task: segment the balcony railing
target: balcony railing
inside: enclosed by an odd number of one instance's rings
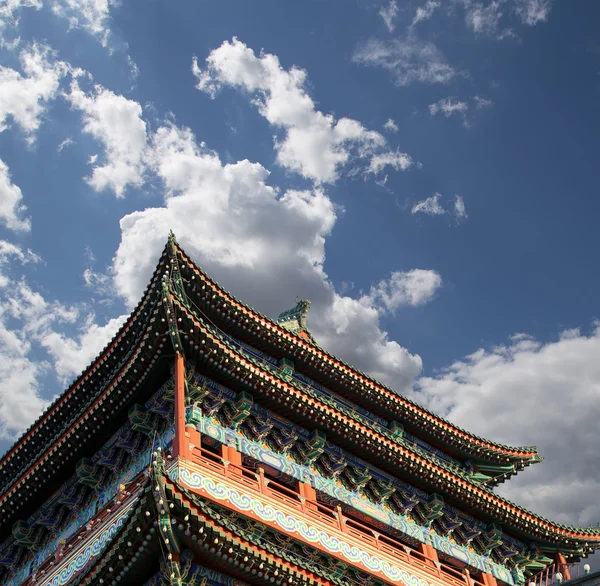
[[[343,533],[353,537],[362,543],[385,553],[392,557],[441,580],[446,584],[454,586],[487,586],[482,579],[473,577],[467,569],[458,569],[447,563],[432,559],[413,546],[389,535],[384,535],[368,525],[346,515],[339,506],[335,506],[306,498],[290,487],[266,476],[263,468],[259,467],[258,472],[248,467],[235,465],[219,455],[203,447],[195,447],[190,460],[196,465],[233,481],[239,486],[251,491],[259,493],[299,511],[305,516]]]
[[[553,564],[549,566],[541,572],[531,577],[528,581],[530,586],[549,586],[556,585],[567,582],[571,579],[577,578],[584,575],[584,570],[581,564]]]

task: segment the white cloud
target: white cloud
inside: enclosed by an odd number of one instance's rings
[[[47,368],[47,364],[30,357],[31,345],[23,331],[20,321],[21,315],[15,311],[15,305],[11,301],[13,295],[18,295],[19,289],[9,277],[4,274],[4,266],[13,259],[21,263],[37,262],[38,258],[29,251],[24,251],[19,247],[6,241],[0,241],[0,439],[12,439],[20,431],[32,422],[47,403],[38,394],[38,381]]]
[[[21,127],[31,143],[34,139],[34,134],[41,124],[41,118],[46,109],[48,102],[55,98],[59,88],[59,81],[69,72],[69,67],[63,62],[55,60],[50,48],[35,44],[21,52],[20,57],[23,74],[7,67],[0,66],[0,132],[6,129],[10,118]]]
[[[127,318],[127,315],[122,315],[112,319],[102,326],[97,324],[93,313],[82,314],[81,310],[76,309],[73,319],[81,323],[75,336],[69,335],[56,330],[49,326],[40,331],[35,333],[35,337],[42,347],[46,349],[52,360],[52,364],[57,376],[61,382],[66,383],[70,379],[80,374],[95,358],[104,347],[116,334]]]
[[[4,224],[8,229],[16,231],[29,231],[31,228],[30,218],[24,217],[27,207],[22,203],[23,196],[20,188],[11,182],[9,170],[4,161],[0,160],[0,222]]]
[[[341,211],[321,189],[280,192],[267,184],[268,171],[260,165],[246,160],[224,165],[216,154],[197,142],[189,129],[167,124],[157,130],[151,142],[149,164],[165,185],[165,205],[128,214],[121,221],[122,238],[111,268],[116,289],[132,307],[138,300],[156,263],[169,229],[173,229],[184,248],[212,276],[246,302],[260,311],[273,316],[292,306],[297,295],[311,299],[313,304],[309,317],[309,326],[317,338],[326,348],[393,385],[397,390],[408,389],[421,368],[421,359],[387,338],[379,323],[381,313],[388,310],[382,300],[387,298],[382,294],[370,303],[367,295],[356,299],[337,293],[324,271],[325,243]],[[419,295],[415,278],[413,290],[406,284],[405,291],[406,304],[417,303]],[[399,299],[397,294],[387,302],[392,305]],[[389,295],[396,290],[390,284]]]
[[[441,193],[435,193],[434,195],[424,200],[418,202],[412,207],[411,212],[413,215],[417,213],[423,213],[427,215],[442,215],[446,213],[446,210],[440,205]]]
[[[458,220],[467,220],[468,216],[465,203],[463,197],[459,195],[455,195],[454,208],[455,215]]]
[[[429,83],[447,83],[459,73],[448,64],[444,54],[432,43],[419,40],[413,33],[402,39],[397,39],[386,41],[372,39],[357,48],[353,56],[353,61],[360,64],[381,67],[388,70],[391,74],[397,86],[406,86],[416,82]]]
[[[17,36],[12,42],[8,42],[4,37],[4,32],[7,27],[17,28],[18,22],[18,15],[22,8],[34,8],[38,10],[42,8],[42,0],[3,0],[2,4],[0,4],[0,47],[5,47],[11,49],[18,45],[20,39]]]
[[[435,9],[440,7],[441,3],[435,0],[427,0],[424,6],[417,8],[415,15],[411,24],[411,27],[413,27],[417,24],[422,21],[429,20],[432,16]]]
[[[422,213],[426,215],[435,216],[444,215],[453,213],[458,223],[468,218],[466,207],[463,197],[455,194],[452,212],[442,206],[440,201],[442,197],[440,193],[435,193],[435,194],[425,199],[414,204],[411,210],[412,214]]]
[[[597,423],[600,418],[600,332],[597,326],[591,334],[585,335],[573,329],[569,330],[556,341],[543,343],[529,336],[517,335],[506,344],[489,349],[481,348],[433,377],[424,377],[418,382],[416,399],[431,409],[478,434],[511,445],[536,445],[545,459],[543,463],[527,469],[499,489],[501,493],[525,506],[562,523],[586,525],[596,524],[600,516],[600,504],[596,498],[600,484],[600,459],[597,448]]]
[[[552,0],[515,0],[516,4],[515,9],[516,13],[523,23],[529,26],[534,26],[541,22],[546,22],[549,16],[552,4]]]
[[[396,170],[406,170],[413,165],[413,160],[408,154],[399,152],[388,152],[379,154],[373,156],[369,164],[368,173],[377,174],[381,172],[385,167],[389,166]]]
[[[204,71],[199,67],[197,59],[193,60],[192,70],[198,81],[197,88],[214,97],[217,90],[222,86],[230,86],[248,92],[259,111],[273,126],[284,130],[284,135],[275,142],[278,164],[318,183],[335,183],[341,169],[356,161],[368,159],[384,151],[386,140],[379,132],[366,129],[360,122],[347,118],[337,119],[316,109],[314,102],[305,90],[306,72],[295,67],[288,70],[283,69],[276,55],[262,53],[257,57],[252,49],[234,38],[232,42],[225,41],[220,47],[212,51],[206,60],[208,66]]]
[[[111,7],[117,6],[120,0],[52,0],[51,6],[54,13],[58,16],[66,19],[69,23],[70,28],[82,28],[99,39],[103,46],[107,47],[110,34],[109,24]]]
[[[63,149],[74,144],[75,144],[75,142],[72,138],[68,137],[65,139],[58,145],[57,150],[58,152],[62,152]]]
[[[97,191],[111,189],[117,197],[123,197],[125,189],[129,186],[139,186],[143,183],[144,157],[147,144],[146,129],[146,122],[142,120],[142,109],[140,104],[99,86],[94,87],[94,91],[87,94],[81,90],[76,80],[71,83],[71,89],[67,97],[73,108],[81,110],[83,115],[84,131],[103,144],[105,151],[105,164],[93,168],[91,177],[87,179],[90,185]],[[90,163],[95,165],[97,158],[90,159]]]
[[[435,103],[429,105],[429,111],[432,116],[440,113],[447,117],[449,117],[454,114],[461,114],[464,116],[468,110],[468,104],[453,97],[446,97]]]
[[[388,118],[388,119],[383,126],[384,129],[389,132],[393,133],[397,133],[399,129],[396,123],[392,118]]]
[[[13,258],[22,264],[26,264],[30,262],[36,263],[41,261],[39,256],[30,250],[23,251],[19,246],[4,240],[0,240],[0,266]]]
[[[477,95],[476,95],[471,98],[475,103],[475,105],[477,109],[481,109],[488,108],[494,105],[493,101],[482,97]]]
[[[496,32],[498,27],[499,22],[503,14],[500,9],[503,2],[502,0],[493,1],[486,5],[480,2],[467,3],[466,20],[467,25],[476,33],[492,34]]]
[[[12,439],[37,418],[49,402],[41,395],[41,382],[51,380],[53,373],[61,385],[66,384],[70,378],[81,373],[115,334],[127,316],[121,316],[111,320],[102,326],[95,323],[94,315],[83,305],[67,307],[55,301],[49,301],[31,287],[23,276],[17,277],[6,274],[7,266],[10,273],[16,273],[16,264],[36,263],[40,261],[39,256],[29,250],[25,251],[13,243],[0,240],[0,439]],[[81,324],[73,335],[72,331],[76,323]]]
[[[5,309],[0,302],[0,439],[11,439],[30,424],[48,403],[40,397],[38,390],[38,381],[46,369],[46,364],[30,357],[31,346],[21,333],[18,328],[12,328],[8,325],[9,317],[5,313]]]
[[[394,21],[398,14],[398,8],[396,0],[390,0],[389,4],[385,7],[383,7],[379,10],[379,14],[382,18],[386,27],[390,33],[395,30],[395,26]]]
[[[390,279],[380,281],[376,286],[372,287],[368,295],[362,298],[371,305],[392,312],[405,305],[413,306],[420,306],[430,301],[442,284],[442,277],[434,270],[414,269],[407,272],[393,272]]]

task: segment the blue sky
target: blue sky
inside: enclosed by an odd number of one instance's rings
[[[598,457],[594,449],[600,389],[597,252],[600,205],[597,191],[600,115],[600,43],[597,39],[598,3],[580,0],[473,0],[258,2],[129,1],[11,0],[0,9],[0,412],[0,451],[4,451],[54,396],[94,358],[140,296],[171,228],[187,251],[221,284],[271,317],[293,305],[296,294],[313,300],[309,325],[322,346],[468,429],[506,444],[537,444],[546,460],[500,490],[509,497],[561,522],[589,524],[600,521]]]

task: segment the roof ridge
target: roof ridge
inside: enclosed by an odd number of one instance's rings
[[[488,445],[491,450],[522,452],[522,457],[518,454],[506,454],[510,456],[515,457],[522,461],[530,461],[534,463],[541,461],[536,446],[510,446],[481,437],[453,423],[424,407],[413,400],[393,390],[362,371],[331,354],[318,345],[310,344],[312,349],[325,355],[331,359],[363,377],[373,385],[392,395],[396,399],[401,401],[448,426],[477,441]],[[187,254],[177,242],[173,240],[178,251],[186,261],[190,262],[204,277],[226,296],[252,313],[268,321],[271,326],[279,329],[288,336],[292,336],[300,344],[307,344],[307,341],[283,328],[279,323],[271,318],[260,313],[241,301],[222,287],[204,271]]]
[[[600,527],[579,528],[558,523],[548,519],[513,502],[508,499],[497,494],[487,486],[474,483],[468,478],[463,478],[461,474],[453,470],[448,470],[444,469],[445,475],[454,475],[456,478],[451,482],[454,484],[461,481],[469,483],[475,491],[479,490],[484,492],[493,500],[497,501],[497,505],[508,505],[513,508],[517,509],[517,513],[525,514],[549,526],[549,530],[561,533],[570,532],[580,534],[577,536],[568,536],[574,539],[585,540],[592,540],[600,542]],[[207,329],[209,334],[214,335],[212,330],[215,326],[208,325],[202,316],[196,316],[191,310],[184,305],[176,293],[172,293],[180,309],[187,313],[198,322],[202,322],[202,326]],[[430,460],[422,454],[413,452],[404,446],[402,446],[416,456],[425,460]],[[437,462],[431,462],[434,466],[438,466]],[[228,345],[225,341],[219,340],[223,344]],[[282,381],[283,384],[290,384],[286,381]],[[235,352],[235,348],[230,351]]]
[[[152,284],[157,278],[161,261],[165,256],[167,252],[167,246],[165,246],[158,261],[152,276],[140,300],[130,313],[128,317],[118,331],[97,355],[87,367],[83,370],[81,374],[74,378],[70,385],[47,406],[33,423],[25,430],[21,434],[4,454],[0,458],[0,473],[4,467],[16,454],[21,448],[33,431],[40,426],[43,422],[66,397],[69,394],[84,382],[83,379],[88,372],[93,369],[118,339],[120,339],[127,330],[144,303],[145,303]]]

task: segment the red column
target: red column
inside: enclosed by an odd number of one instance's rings
[[[305,499],[306,499],[305,506],[311,509],[317,509],[315,504],[317,500],[317,495],[315,489],[309,484],[304,482],[298,481],[297,486],[297,490],[299,495]]]
[[[233,446],[222,444],[220,449],[221,457],[232,465],[233,465],[234,469],[233,473],[241,474],[242,460],[242,456],[240,452]]]
[[[563,576],[563,581],[567,581],[571,579],[571,575],[570,570],[565,557],[562,552],[557,552],[556,557],[556,562],[558,566],[558,570]]]
[[[439,561],[438,557],[437,552],[434,547],[429,544],[421,543],[420,548],[422,554],[435,565],[435,562]]]
[[[497,582],[495,577],[492,575],[488,573],[482,572],[481,576],[483,582],[485,586],[497,586]]]
[[[182,353],[177,353],[175,360],[175,384],[174,401],[175,423],[175,436],[173,442],[173,457],[176,458],[178,457],[187,458],[189,450],[185,447],[189,445],[185,437],[185,386],[184,359]]]

